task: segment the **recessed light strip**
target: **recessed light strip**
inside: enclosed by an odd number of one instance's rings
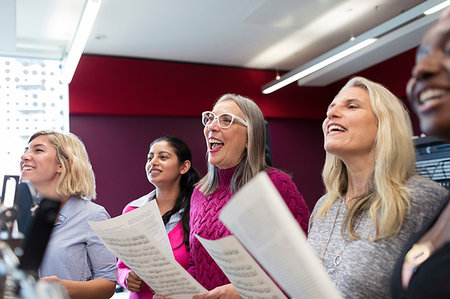
[[[429,15],[441,10],[445,8],[450,5],[450,0],[449,0],[442,2],[442,3],[435,6],[423,12],[425,15]]]
[[[297,73],[284,80],[282,76],[279,82],[265,88],[261,91],[265,94],[268,94],[285,86],[291,83],[309,75],[337,61],[365,47],[373,43],[378,39],[375,38],[369,38],[332,56]]]
[[[387,33],[402,27],[414,20],[419,19],[424,16],[425,13],[428,14],[434,13],[441,10],[450,5],[450,0],[445,1],[429,0],[405,12],[357,37],[355,41],[349,41],[302,66],[285,74],[278,80],[274,80],[266,84],[262,88],[262,94],[268,94],[277,90],[295,81],[299,80],[332,64],[335,62],[372,44],[380,37]],[[351,44],[354,42],[359,42],[357,41],[362,41],[353,45]]]
[[[75,72],[77,66],[82,54],[88,38],[101,5],[101,0],[87,0],[83,13],[72,43],[69,50],[65,55],[62,60],[63,67],[62,72],[62,80],[68,84],[70,83]]]

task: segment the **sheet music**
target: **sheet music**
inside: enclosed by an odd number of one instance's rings
[[[192,298],[193,295],[206,293],[206,291],[174,258],[168,237],[157,206],[156,201],[150,201],[146,205],[122,215],[108,220],[96,222],[89,222],[90,226],[109,250],[120,259],[138,275],[158,294],[167,296],[176,299]]]
[[[129,212],[105,221],[103,222],[102,227],[104,230],[115,231],[119,232],[126,227],[133,228],[141,228],[149,233],[154,241],[158,243],[162,248],[165,251],[173,257],[172,249],[168,237],[156,200],[152,200],[139,208],[133,210]]]
[[[307,243],[305,235],[265,171],[257,175],[238,192],[222,210],[219,218],[265,269],[269,274],[284,290],[292,298],[342,298],[320,262]]]
[[[222,270],[239,293],[244,298],[276,299],[277,298],[287,298],[282,292],[238,241],[233,235],[217,240],[208,240],[195,235],[211,256]]]

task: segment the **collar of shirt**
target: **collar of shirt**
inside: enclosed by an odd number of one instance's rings
[[[71,196],[61,209],[58,214],[57,219],[55,223],[55,226],[63,224],[66,219],[72,217],[78,213],[83,209],[83,205],[80,202],[85,200],[75,196]]]
[[[57,225],[61,225],[68,217],[72,216],[76,212],[74,208],[76,200],[72,199],[72,197],[69,198],[69,199],[64,205],[61,209],[58,214],[57,219],[55,223],[55,227]]]
[[[155,199],[156,195],[156,190],[154,190],[147,194],[136,200],[131,203],[130,206],[139,208],[140,207],[149,202]],[[167,234],[168,233],[176,226],[181,219],[184,211],[184,208],[178,211],[171,216],[167,224],[165,226]]]

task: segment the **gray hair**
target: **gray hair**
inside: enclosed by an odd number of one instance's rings
[[[235,94],[223,94],[217,101],[214,106],[225,101],[234,101],[243,113],[248,123],[247,131],[248,145],[241,161],[238,165],[233,175],[230,186],[230,191],[234,193],[237,191],[259,172],[267,168],[265,156],[266,133],[264,116],[258,106],[251,99]],[[203,193],[208,195],[214,193],[218,186],[218,172],[217,167],[208,162],[208,173],[202,179],[199,184],[201,185],[200,189]]]

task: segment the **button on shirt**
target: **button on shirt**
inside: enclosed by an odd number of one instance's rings
[[[108,251],[101,241],[92,230],[88,224],[88,221],[99,221],[110,219],[109,215],[103,207],[88,200],[84,200],[77,197],[71,197],[63,207],[59,213],[58,218],[53,229],[40,269],[40,276],[43,277],[55,275],[61,279],[79,281],[86,281],[98,278],[103,278],[113,281],[117,281],[117,269],[115,256]]]

